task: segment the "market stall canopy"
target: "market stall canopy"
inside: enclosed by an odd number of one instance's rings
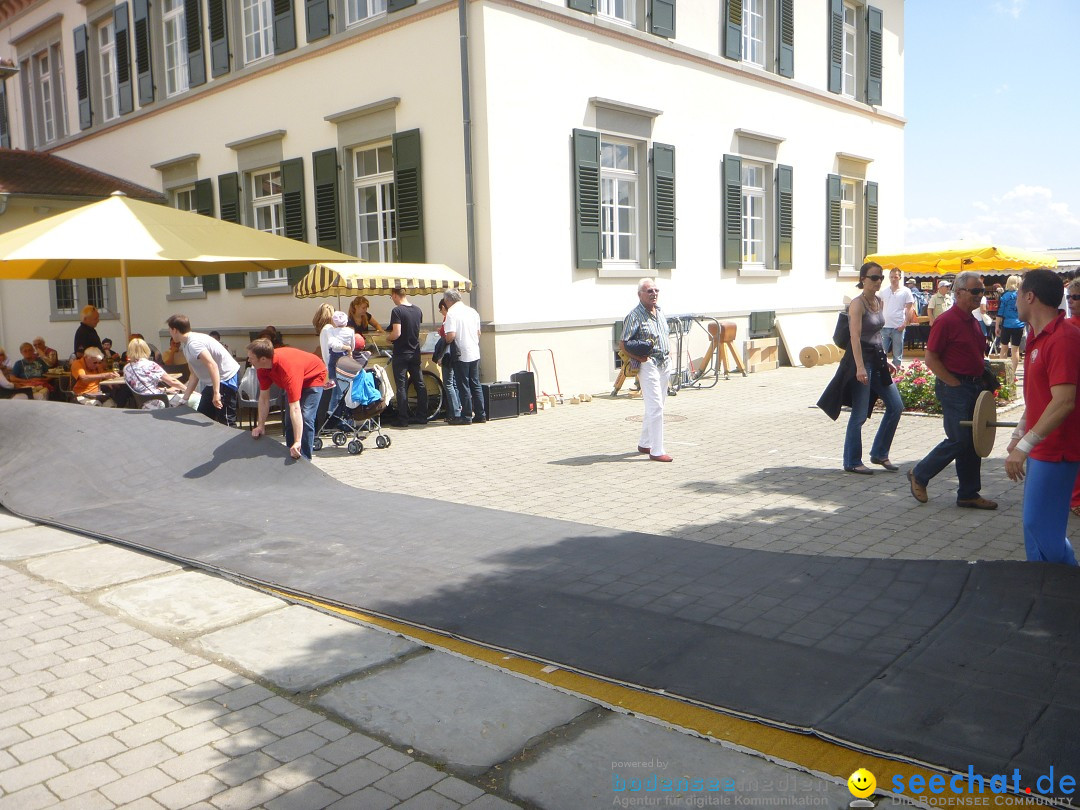
[[[297,283],[294,295],[298,298],[373,295],[389,295],[394,288],[402,288],[407,295],[434,295],[450,289],[466,292],[472,289],[472,281],[443,264],[354,262],[350,263],[318,263]]]
[[[979,243],[966,243],[961,241],[934,245],[923,246],[908,252],[891,254],[883,253],[868,255],[865,260],[877,263],[887,270],[897,267],[907,274],[954,274],[964,271],[976,271],[981,272],[1023,270],[1039,268],[1055,268],[1058,260],[1052,255],[1023,249]]]

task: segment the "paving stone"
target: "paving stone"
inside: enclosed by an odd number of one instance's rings
[[[513,810],[518,806],[498,797],[489,794],[482,796],[465,806],[469,810]]]
[[[333,721],[324,719],[310,728],[311,731],[331,741],[335,741],[349,735],[348,729],[341,725]]]
[[[207,774],[200,774],[153,793],[151,797],[170,810],[180,810],[222,791],[226,786]]]
[[[26,763],[39,758],[72,747],[79,741],[64,729],[60,729],[11,746],[8,752],[21,762]]]
[[[70,768],[79,768],[92,763],[107,760],[125,749],[124,745],[111,736],[103,736],[56,753],[57,758]]]
[[[205,745],[164,762],[159,767],[179,782],[199,773],[209,771],[223,764],[228,761],[228,757],[220,751],[209,745]]]
[[[34,559],[27,563],[27,569],[32,573],[45,579],[58,582],[77,592],[84,592],[178,570],[180,566],[157,557],[134,551],[109,543],[98,543],[81,548]]]
[[[272,697],[276,697],[266,688],[257,684],[249,683],[245,685],[217,696],[213,698],[230,710],[238,710],[257,703],[263,702]],[[286,701],[289,709],[295,708],[293,704]],[[279,715],[280,712],[273,712]]]
[[[208,744],[227,736],[229,733],[208,721],[167,736],[162,741],[171,748],[179,753],[184,753]]]
[[[454,769],[477,774],[519,752],[530,739],[591,709],[593,704],[443,653],[428,653],[364,678],[332,686],[317,702],[359,726],[389,738],[400,745],[417,748]]]
[[[78,535],[45,526],[33,525],[27,528],[15,528],[8,531],[0,532],[0,560],[19,560],[91,545],[96,545],[97,541]]]
[[[69,732],[83,742],[108,734],[131,725],[131,720],[118,712],[112,712],[103,716],[74,725],[68,728]]]
[[[305,607],[294,605],[196,639],[197,646],[214,656],[224,658],[290,692],[308,691],[369,668],[386,663],[418,649],[417,645],[404,639],[333,617]],[[268,638],[276,639],[274,645],[265,644]]]
[[[230,756],[240,756],[271,744],[281,739],[264,729],[257,727],[232,734],[212,744],[214,748]]]
[[[367,759],[375,762],[391,771],[397,770],[404,767],[413,761],[411,758],[389,747],[383,747],[374,751],[367,755]]]
[[[375,787],[400,799],[406,799],[430,787],[441,780],[444,774],[428,765],[420,762],[413,762],[403,768],[388,775],[375,783]]]
[[[156,768],[149,768],[117,780],[100,788],[100,792],[111,801],[119,805],[126,804],[148,796],[157,791],[174,784],[176,780]]]
[[[19,518],[6,511],[0,512],[0,532],[5,532],[13,529],[17,529],[35,526],[33,522]]]
[[[140,722],[178,710],[184,705],[170,696],[159,696],[159,697],[141,702],[133,706],[121,709],[121,713],[128,717],[135,722]]]
[[[302,730],[309,729],[324,721],[325,717],[305,709],[298,708],[292,712],[278,716],[262,724],[265,729],[280,736],[285,737]]]
[[[364,756],[382,747],[380,743],[364,735],[354,732],[319,749],[315,752],[319,757],[337,765],[342,765],[359,757]]]
[[[111,712],[118,711],[129,707],[139,702],[133,697],[125,693],[116,693],[106,697],[93,700],[79,706],[78,711],[87,718],[94,719]]]
[[[344,795],[351,794],[368,786],[390,773],[386,768],[368,759],[358,759],[322,777],[319,781]]]
[[[107,763],[118,772],[126,776],[147,768],[151,768],[176,757],[175,752],[160,742],[153,742],[133,749],[126,750],[107,759]]]
[[[180,730],[179,726],[164,717],[156,717],[115,732],[114,736],[127,746],[133,748],[155,741],[159,740]]]
[[[101,598],[104,603],[162,631],[176,633],[202,633],[232,624],[281,607],[284,603],[278,599],[218,578],[192,572],[185,572],[120,586],[105,593]]]
[[[292,790],[306,783],[314,780],[334,770],[335,766],[312,755],[308,755],[286,763],[266,773],[264,777],[286,790]]]
[[[144,797],[133,802],[121,806],[116,810],[164,810],[163,806],[149,797]],[[199,805],[194,805],[187,810],[196,810]],[[207,810],[213,810],[215,809],[207,805]]]
[[[49,780],[46,784],[58,797],[64,800],[75,797],[119,779],[120,775],[106,764],[102,762],[97,762],[69,772]]]
[[[53,805],[54,810],[111,810],[116,806],[96,789],[95,790],[82,793]]]
[[[0,810],[38,810],[42,808],[55,806],[56,798],[44,785],[36,784],[19,791],[0,797]]]
[[[222,792],[212,797],[212,804],[221,810],[249,810],[256,807],[264,807],[266,803],[282,793],[283,789],[266,779],[259,777]],[[356,810],[364,805],[355,805]]]
[[[291,791],[271,801],[266,805],[268,810],[320,810],[336,802],[341,799],[341,795],[318,784],[311,783]]]
[[[225,762],[209,771],[212,776],[231,786],[235,786],[251,780],[279,767],[281,763],[258,750],[237,758],[228,758]]]
[[[21,724],[21,728],[26,732],[35,736],[40,736],[55,730],[62,729],[86,719],[83,715],[73,709],[66,709],[46,716],[27,721]]]
[[[326,740],[308,731],[302,731],[265,746],[264,751],[271,756],[280,761],[285,762],[300,758],[324,746]]]
[[[483,795],[483,791],[476,787],[455,777],[447,777],[432,786],[434,790],[461,804],[465,804]]]
[[[444,795],[430,789],[416,795],[397,806],[399,810],[458,810],[460,804],[451,800]]]
[[[393,797],[374,788],[366,788],[330,806],[334,810],[356,810],[360,808],[367,810],[386,810],[397,805],[398,801]]]

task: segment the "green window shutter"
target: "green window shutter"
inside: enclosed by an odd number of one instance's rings
[[[730,59],[741,60],[742,28],[743,0],[725,0],[724,50],[723,55]]]
[[[206,82],[206,69],[201,11],[201,0],[184,0],[185,27],[186,35],[188,75],[188,84],[192,87],[201,85]]]
[[[656,143],[652,147],[650,184],[653,258],[653,267],[663,270],[675,267],[676,249],[676,202],[675,179],[675,151],[672,145]]]
[[[655,35],[668,38],[675,38],[676,0],[649,0],[649,8],[648,15],[650,32]]]
[[[306,39],[310,42],[330,35],[331,17],[331,12],[329,0],[305,0]]]
[[[274,53],[278,54],[290,51],[296,48],[296,31],[294,10],[292,0],[272,0],[273,13],[274,17],[273,25],[274,47]]]
[[[827,178],[827,263],[830,270],[839,270],[841,258],[841,197],[842,193],[840,176],[830,174]]]
[[[213,185],[210,179],[208,178],[196,181],[194,189],[195,193],[196,208],[196,212],[202,215],[209,216],[213,216]]]
[[[416,0],[388,0],[387,7],[387,13],[393,13],[407,8],[416,4]]]
[[[399,262],[424,262],[426,256],[423,227],[423,208],[420,130],[413,130],[394,134],[392,144],[397,220],[397,241]]]
[[[829,34],[828,83],[828,91],[835,93],[842,93],[843,45],[843,32],[844,28],[843,19],[844,11],[843,0],[829,0],[830,7]]]
[[[240,191],[239,174],[235,172],[218,176],[218,191],[220,219],[227,222],[240,223]],[[225,273],[225,286],[227,290],[244,289],[246,285],[245,273]]]
[[[780,75],[792,79],[794,75],[794,0],[778,0],[777,7],[777,34],[779,46],[778,50],[777,71]]]
[[[574,166],[574,182],[576,267],[580,269],[599,269],[602,263],[601,242],[600,162],[600,133],[593,131],[574,129],[572,137],[572,146]]]
[[[567,7],[587,14],[596,14],[596,0],[567,0]]]
[[[204,292],[215,291],[219,291],[221,288],[220,275],[215,274],[201,276],[200,278]]]
[[[877,106],[881,105],[882,99],[882,57],[883,15],[882,10],[868,5],[867,10],[867,26],[868,38],[866,51],[867,55],[867,104]]]
[[[243,290],[246,286],[246,274],[241,272],[242,273],[225,273],[225,286],[226,290]]]
[[[312,154],[316,234],[316,244],[321,247],[338,251],[342,249],[339,220],[339,197],[337,151],[335,147],[316,152]]]
[[[731,155],[724,155],[722,175],[723,193],[723,269],[740,269],[742,262],[742,191],[741,158]]]
[[[73,30],[75,60],[76,86],[80,129],[88,129],[92,124],[92,114],[89,85],[87,39],[87,25],[80,25]]]
[[[6,82],[0,80],[0,148],[10,148],[11,143],[9,117],[6,90]]]
[[[783,165],[778,165],[776,169],[776,185],[777,189],[776,222],[777,264],[778,270],[792,270],[793,222],[793,170],[791,166]]]
[[[120,3],[114,9],[115,52],[118,96],[118,110],[120,114],[130,113],[134,109],[131,73],[130,43],[128,9],[128,3]]]
[[[150,104],[154,101],[154,87],[152,71],[150,23],[149,14],[149,0],[132,0],[132,21],[135,45],[135,57],[139,105],[144,106]]]
[[[306,235],[303,158],[294,158],[281,162],[282,192],[282,202],[284,214],[284,236],[300,241],[306,241]],[[294,286],[309,271],[307,266],[288,267],[287,274],[289,284]]]
[[[211,75],[217,77],[230,71],[230,59],[226,7],[226,0],[207,0],[207,7],[208,29],[210,44],[210,53]]]
[[[878,249],[878,182],[866,182],[865,187],[865,201],[866,205],[865,222],[865,255],[877,253]]]

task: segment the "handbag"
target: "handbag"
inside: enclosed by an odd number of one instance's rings
[[[839,313],[838,316],[832,339],[834,344],[841,349],[847,351],[850,346],[850,330],[849,315],[846,310]]]
[[[632,337],[623,341],[624,351],[630,356],[635,358],[640,357],[647,358],[652,354],[654,347],[654,340],[648,337]],[[633,335],[642,335],[641,325],[639,324],[638,328],[634,331]]]

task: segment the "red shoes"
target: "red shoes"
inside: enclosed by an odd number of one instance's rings
[[[673,458],[669,455],[665,454],[661,455],[651,455],[651,453],[649,457],[651,461],[664,462],[672,462]]]

